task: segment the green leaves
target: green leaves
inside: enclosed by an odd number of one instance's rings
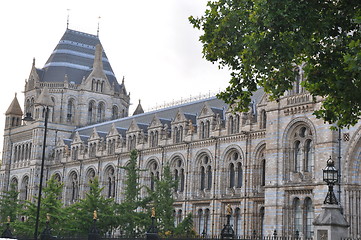
[[[356,123],[360,115],[361,100],[359,99],[361,82],[360,75],[360,40],[361,36],[360,19],[360,4],[355,1],[314,1],[276,0],[217,0],[209,3],[204,15],[199,18],[190,17],[190,21],[194,27],[204,31],[200,39],[202,43],[204,57],[211,62],[216,62],[222,67],[228,67],[231,71],[231,77],[229,87],[218,96],[228,103],[236,106],[236,110],[248,112],[251,93],[256,90],[258,86],[262,86],[272,99],[277,99],[283,96],[285,91],[292,88],[292,84],[295,78],[294,66],[304,64],[305,88],[311,95],[324,97],[328,100],[322,103],[321,109],[315,112],[316,116],[330,123],[337,123],[341,127],[347,127]]]

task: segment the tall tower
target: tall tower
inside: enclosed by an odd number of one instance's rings
[[[0,167],[0,191],[8,188],[10,184],[14,184],[21,191],[19,196],[20,200],[29,200],[37,194],[45,130],[44,125],[44,103],[51,106],[48,121],[47,136],[45,148],[45,166],[52,166],[51,155],[59,139],[69,139],[76,127],[97,123],[128,116],[130,97],[125,88],[124,81],[119,83],[112,69],[98,36],[72,30],[67,28],[64,34],[56,46],[43,68],[37,68],[34,58],[29,76],[25,83],[24,92],[24,112],[21,108],[16,96],[10,105],[6,113],[2,163]],[[32,121],[23,121],[23,111],[27,120],[32,119]]]
[[[34,101],[39,95],[41,91],[45,86],[49,89],[49,93],[54,105],[54,110],[51,116],[51,122],[65,124],[75,126],[84,126],[89,124],[128,116],[130,98],[126,91],[124,83],[119,84],[101,44],[98,36],[75,31],[67,28],[65,32],[43,68],[36,68],[34,59],[30,75],[25,85],[25,114],[33,116],[36,120],[37,116],[34,110]]]

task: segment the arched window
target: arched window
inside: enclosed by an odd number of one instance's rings
[[[232,163],[230,163],[229,172],[229,176],[230,182],[229,187],[232,188],[235,186],[235,173],[234,164]]]
[[[208,155],[205,154],[200,157],[200,190],[206,190],[204,189],[210,190],[212,187],[212,173],[211,162],[208,156]]]
[[[313,146],[313,137],[310,128],[303,124],[301,124],[294,129],[291,134],[290,144],[292,144],[292,152],[291,157],[292,155],[292,160],[290,161],[291,165],[291,171],[296,172],[301,172],[299,171],[308,172],[312,172],[313,166],[313,153],[314,155]],[[308,177],[311,175],[307,175]]]
[[[263,233],[264,219],[265,214],[264,207],[261,207],[260,210],[259,214],[260,216],[259,234],[260,233],[259,235],[262,237],[263,237]]]
[[[200,209],[198,211],[198,233],[201,234],[203,233],[204,227],[204,220],[203,211],[204,210]]]
[[[212,187],[212,170],[210,164],[207,168],[207,188],[209,191]]]
[[[294,148],[293,146],[294,152],[294,170],[295,172],[299,172],[300,170],[300,152],[301,154],[300,149],[300,140],[299,142],[298,140],[294,142]]]
[[[240,116],[238,113],[235,117],[235,124],[234,122],[235,128],[235,133],[239,133],[240,121]]]
[[[20,199],[23,200],[28,200],[29,194],[29,177],[27,176],[25,176],[22,181],[21,185],[20,194]]]
[[[241,222],[241,212],[240,208],[237,207],[235,210],[234,215],[234,226],[235,236],[237,236],[237,237],[241,235],[241,231],[242,227]]]
[[[178,210],[176,218],[176,226],[182,222],[182,210]]]
[[[112,108],[112,120],[120,118],[119,117],[119,110],[117,106],[115,104]]]
[[[205,124],[205,136],[204,134],[205,138],[209,138],[210,134],[210,122],[207,120]]]
[[[107,197],[110,198],[114,198],[115,196],[115,172],[113,167],[108,167],[106,171],[106,185]]]
[[[228,175],[229,173],[228,180],[228,187],[231,188],[242,188],[243,172],[241,160],[241,156],[239,152],[237,150],[233,149],[234,150],[229,151],[226,158],[229,164],[228,167]]]
[[[262,159],[261,164],[261,186],[265,186],[266,176],[266,160],[264,159]]]
[[[96,155],[96,149],[97,145],[94,141],[94,143],[90,143],[89,148],[89,158],[94,158]]]
[[[230,116],[228,121],[229,123],[229,132],[230,134],[239,133],[240,117],[237,113],[235,116]]]
[[[181,158],[177,157],[172,160],[171,168],[173,173],[174,179],[175,180],[176,180],[177,185],[175,189],[176,192],[183,192],[184,190],[184,179],[185,181],[184,174],[184,166],[183,161]]]
[[[79,191],[79,186],[78,177],[75,171],[70,174],[69,189],[69,199],[70,203],[73,203],[77,201],[79,196],[78,197]]]
[[[88,107],[88,123],[92,123],[94,122],[95,108],[95,103],[94,101],[90,101]]]
[[[181,159],[178,157],[173,160],[173,164],[171,166],[173,171],[174,179],[175,180],[176,180],[177,185],[175,189],[176,192],[183,192],[184,190],[185,179],[184,172],[184,165],[182,159]]]
[[[152,161],[150,164],[149,170],[150,180],[150,188],[153,192],[155,188],[155,184],[156,180],[159,180],[159,169],[158,165],[156,161]]]
[[[203,121],[200,123],[200,131],[201,139],[204,139],[205,137],[205,125]]]
[[[114,142],[117,140],[113,139],[109,139],[108,142],[107,146],[108,154],[109,155],[113,155],[115,152],[115,147],[116,143]]]
[[[53,177],[56,182],[61,183],[61,177],[59,173],[56,173],[56,175],[55,173]]]
[[[14,177],[11,181],[10,184],[10,189],[14,191],[18,191],[18,182],[17,178]]]
[[[95,170],[93,168],[89,168],[91,169],[88,169],[85,175],[85,178],[83,184],[83,191],[79,193],[81,194],[80,197],[83,198],[86,196],[86,193],[89,193],[91,189],[91,183],[93,182],[96,175]]]
[[[262,129],[266,129],[267,123],[267,114],[265,110],[262,110],[261,112],[260,127]]]
[[[92,83],[91,90],[94,91],[96,90],[96,80],[94,79],[92,79]]]
[[[239,161],[237,164],[237,188],[241,188],[242,187],[243,173],[242,165]]]
[[[230,134],[233,134],[234,132],[234,125],[233,116],[230,116],[229,119],[229,130]]]
[[[97,120],[99,122],[100,122],[104,121],[105,117],[105,106],[103,102],[100,102],[98,105]]]
[[[26,102],[25,108],[26,116],[31,116],[32,115],[31,108],[31,104],[30,99],[27,99]]]
[[[207,207],[204,212],[204,229],[202,233],[203,236],[209,235],[210,225],[210,211]]]
[[[312,161],[312,141],[311,139],[307,139],[305,143],[305,147],[304,151],[305,155],[304,171],[310,172],[311,171]]]
[[[100,92],[103,92],[104,86],[104,81],[101,81],[100,88]]]
[[[295,234],[298,230],[298,232],[302,232],[302,222],[303,220],[302,215],[302,211],[300,202],[299,198],[295,198],[293,202],[294,218],[294,230]]]
[[[205,170],[204,166],[201,166],[201,176],[200,189],[203,190],[205,189],[205,178],[206,180]]]
[[[35,102],[34,98],[31,98],[30,105],[30,112],[33,117],[34,114],[34,100]]]
[[[79,147],[77,146],[73,146],[72,149],[71,153],[72,157],[72,160],[77,160],[78,158],[78,153]]]
[[[73,123],[75,115],[75,108],[74,99],[69,99],[67,107],[67,122]]]
[[[152,131],[150,134],[150,147],[157,147],[158,145],[158,131]]]
[[[136,135],[129,135],[128,138],[128,149],[131,150],[135,149],[136,147]]]
[[[177,126],[179,127],[175,127],[174,130],[174,141],[175,143],[179,143],[183,141],[183,127],[181,126]]]
[[[312,201],[310,198],[306,198],[305,200],[304,209],[305,213],[304,215],[306,219],[305,220],[305,224],[304,235],[308,238],[312,238],[313,236],[313,227],[314,213]]]

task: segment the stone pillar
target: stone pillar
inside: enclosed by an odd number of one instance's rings
[[[341,212],[340,206],[336,204],[326,204],[322,206],[322,210],[320,214],[316,217],[313,223],[314,224],[315,240],[340,240],[342,236],[343,238],[348,236],[347,230],[350,225],[349,225],[344,217]]]

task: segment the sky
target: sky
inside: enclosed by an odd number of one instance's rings
[[[192,27],[188,20],[189,16],[201,16],[206,9],[207,0],[104,0],[100,1],[90,0],[64,0],[60,1],[38,0],[14,0],[0,2],[0,44],[1,48],[0,61],[2,85],[0,89],[0,111],[3,115],[0,119],[0,132],[2,137],[5,120],[5,113],[16,93],[20,104],[23,109],[24,103],[23,93],[25,81],[29,76],[33,59],[37,68],[42,68],[64,33],[69,19],[69,28],[96,35],[99,24],[99,37],[114,72],[120,83],[124,75],[126,89],[130,94],[131,99],[130,116],[140,100],[144,110],[148,111],[165,104],[170,104],[203,95],[212,95],[224,89],[228,85],[229,73],[226,69],[219,69],[217,64],[212,64],[203,58],[202,45],[199,41],[201,31]]]

